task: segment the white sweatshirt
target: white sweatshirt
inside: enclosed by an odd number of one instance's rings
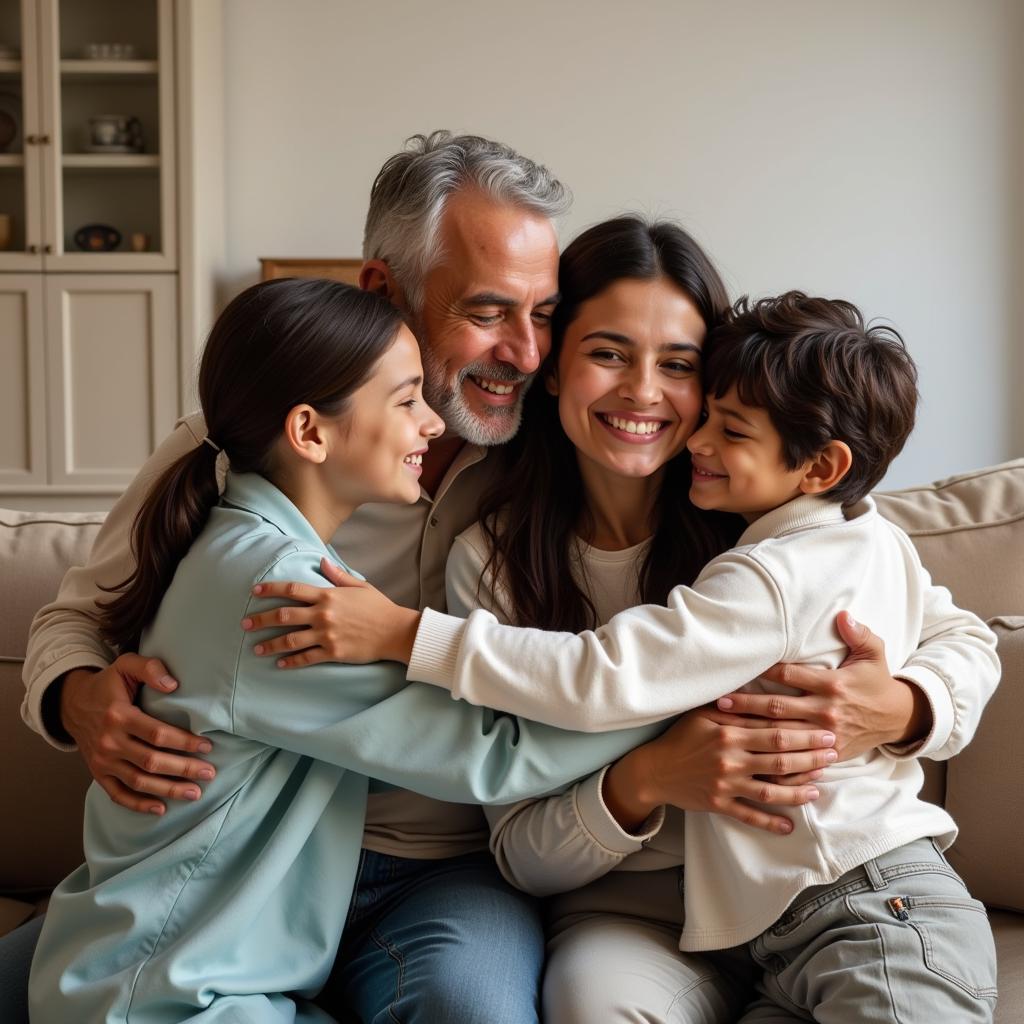
[[[804,496],[764,516],[747,529],[737,547],[710,562],[692,588],[676,587],[666,608],[646,606],[621,613],[600,629],[576,636],[503,626],[489,612],[475,611],[466,622],[425,612],[408,677],[449,687],[454,697],[557,724],[604,729],[651,722],[703,704],[735,689],[781,660],[837,667],[847,652],[834,627],[835,613],[846,608],[883,638],[889,665],[921,686],[931,702],[935,726],[920,753],[949,758],[968,742],[999,675],[994,636],[978,618],[955,607],[946,588],[933,587],[907,535],[879,516],[870,498],[844,514],[836,504]],[[955,826],[945,811],[916,799],[923,775],[915,757],[898,757],[880,751],[826,770],[819,800],[794,815],[796,828],[789,837],[774,836],[715,815],[689,814],[686,831],[686,926],[680,947],[689,950],[723,948],[751,939],[773,923],[806,886],[833,881],[851,867],[922,836],[934,836],[946,847],[955,836]]]

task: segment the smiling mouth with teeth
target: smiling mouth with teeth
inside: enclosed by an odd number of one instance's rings
[[[517,387],[519,382],[501,382],[470,375],[470,379],[481,389],[496,395],[507,395],[512,393]]]
[[[598,414],[599,418],[608,425],[619,431],[642,436],[646,436],[658,433],[668,425],[668,421],[659,421],[655,420],[645,421],[628,420],[616,416],[604,414]]]
[[[417,467],[422,466],[422,453],[417,453],[406,456],[404,459],[404,463]]]

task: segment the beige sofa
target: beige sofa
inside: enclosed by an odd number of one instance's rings
[[[999,1024],[1024,1024],[1024,843],[1024,669],[1024,463],[1023,459],[926,486],[878,496],[883,512],[910,532],[935,580],[949,587],[957,601],[987,619],[998,633],[1004,678],[969,749],[946,764],[929,764],[928,798],[945,804],[962,829],[949,857],[976,895],[989,905],[1000,957]],[[7,838],[0,846],[0,935],[38,913],[51,887],[81,861],[82,796],[88,780],[80,758],[54,750],[23,726],[18,712],[23,690],[20,675],[28,628],[35,610],[53,596],[67,567],[84,561],[103,516],[0,512],[0,575],[4,600],[0,627],[0,811]]]

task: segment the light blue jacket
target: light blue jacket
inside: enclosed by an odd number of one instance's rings
[[[658,732],[660,727],[592,735],[571,733],[475,708],[434,687],[407,683],[398,664],[320,665],[286,673],[253,654],[253,635],[241,631],[240,620],[272,603],[251,597],[251,586],[259,581],[296,580],[324,586],[318,563],[324,555],[338,559],[284,494],[257,474],[231,474],[223,500],[179,567],[141,647],[144,653],[162,658],[181,686],[170,696],[145,691],[145,710],[212,740],[217,775],[197,803],[171,802],[164,817],[138,814],[115,805],[95,783],[86,797],[85,863],[55,891],[32,968],[29,999],[35,1024],[106,1021],[154,1024],[183,1021],[308,1021],[328,1019],[305,1000],[319,991],[332,967],[348,908],[362,837],[368,777],[448,801],[503,804],[540,794],[587,774]]]

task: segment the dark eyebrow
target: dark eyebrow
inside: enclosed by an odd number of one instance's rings
[[[510,308],[518,306],[519,302],[514,298],[491,292],[481,292],[470,296],[463,300],[465,305],[474,307],[483,306],[496,306],[504,308]],[[534,308],[557,304],[560,299],[560,293],[554,294],[538,302]]]
[[[753,429],[757,429],[757,424],[748,419],[735,409],[729,406],[718,404],[717,406],[719,413],[734,417]]]
[[[636,344],[630,337],[616,332],[599,330],[591,333],[582,338],[581,342],[593,339],[605,339],[634,348]],[[661,351],[684,351],[691,352],[699,356],[702,354],[699,347],[691,343],[683,342],[668,342],[661,346]]]
[[[422,375],[417,375],[406,379],[394,387],[389,393],[389,397],[404,388],[411,385],[417,386],[422,383]]]

